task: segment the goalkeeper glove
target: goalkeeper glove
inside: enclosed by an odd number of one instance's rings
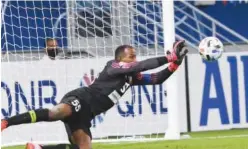
[[[189,50],[185,49],[181,56],[180,55],[179,59],[171,63],[170,64],[168,67],[169,71],[173,72],[176,71],[181,64],[184,58],[188,52],[188,51]],[[167,53],[168,54],[170,54],[169,50]]]
[[[178,41],[174,42],[173,46],[173,50],[174,51],[170,52],[168,50],[167,55],[168,62],[173,62],[177,60],[181,59],[181,57],[183,57],[188,53],[188,49],[186,47],[185,41],[183,40]]]

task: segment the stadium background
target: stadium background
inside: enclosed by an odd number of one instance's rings
[[[10,1],[10,6],[5,10],[4,21],[6,25],[1,34],[2,51],[6,51],[8,49],[9,51],[36,50],[42,49],[44,46],[44,39],[48,37],[56,37],[59,43],[60,47],[68,48],[67,35],[66,17],[61,18],[58,29],[56,36],[53,31],[53,25],[59,17],[62,14],[66,12],[66,1],[42,1],[28,2],[20,1],[18,2],[14,1]],[[233,1],[227,2],[217,1],[215,5],[211,5],[206,7],[199,7],[199,9],[208,14],[219,21],[235,31],[240,34],[247,38],[248,36],[248,32],[246,32],[248,23],[246,11],[247,11],[247,2],[243,1]],[[144,44],[147,42],[137,37],[134,39]],[[141,17],[139,19],[140,23],[145,24],[146,19]],[[150,2],[145,2],[139,1],[139,3],[144,6]],[[154,30],[153,24],[147,26],[150,30]],[[142,7],[137,7],[141,12],[145,13],[145,9],[140,8]],[[145,34],[145,30],[140,29],[138,33]],[[152,40],[154,40],[153,34],[148,37]],[[175,2],[175,5],[181,6],[180,2]],[[161,22],[161,18],[157,18],[156,21]],[[27,38],[30,37],[30,32],[32,32],[32,39]],[[4,34],[6,28],[8,35]],[[175,13],[175,15],[183,15],[179,13]],[[14,14],[17,17],[9,17]],[[188,32],[194,35],[194,31]],[[153,10],[156,12],[161,13],[157,10]],[[160,45],[164,44],[161,40]],[[101,5],[101,3],[97,4],[97,2],[94,2],[98,5]],[[147,5],[146,7],[151,7],[151,5]],[[13,22],[15,23],[15,26],[12,26]],[[233,40],[238,42],[237,38]],[[23,9],[27,7],[30,9]],[[109,9],[106,6],[105,9]],[[26,38],[21,38],[22,37],[28,37]],[[190,10],[187,11],[190,13]],[[199,19],[201,19],[199,15]],[[13,37],[13,33],[15,36]]]
[[[31,108],[46,107],[50,107],[58,101],[65,91],[78,86],[88,86],[87,81],[91,78],[88,76],[96,75],[102,66],[85,66],[86,63],[94,63],[94,61],[84,60],[73,60],[66,64],[62,62],[50,64],[49,68],[44,66],[44,63],[36,64],[37,69],[34,69],[33,65],[21,66],[9,62],[28,61],[35,61],[42,58],[45,38],[52,37],[57,39],[60,47],[67,52],[72,52],[74,56],[79,55],[88,58],[90,53],[92,57],[97,56],[104,57],[114,55],[110,52],[113,47],[109,48],[104,52],[94,53],[92,49],[74,47],[74,45],[69,41],[67,21],[66,17],[61,18],[56,29],[54,26],[60,15],[66,13],[67,6],[65,1],[36,1],[32,2],[12,1],[8,1],[4,16],[4,22],[1,29],[2,69],[2,78],[1,82],[2,92],[2,116],[10,116],[25,111],[28,104]],[[182,77],[183,80],[188,79],[189,84],[183,88],[186,93],[188,90],[190,105],[190,113],[187,113],[185,92],[181,94],[183,100],[179,105],[183,107],[181,113],[183,123],[181,127],[181,132],[218,130],[236,128],[248,128],[248,66],[248,62],[247,43],[240,39],[228,34],[224,31],[217,28],[218,32],[222,34],[236,44],[234,45],[224,41],[228,49],[218,63],[211,63],[203,62],[197,54],[196,50],[192,49],[191,53],[188,57],[188,78]],[[144,127],[146,122],[165,119],[165,121],[158,126],[166,125],[166,116],[167,110],[166,103],[166,92],[162,85],[154,87],[142,87],[132,88],[129,94],[123,98],[131,99],[142,106],[134,106],[134,103],[130,104],[134,110],[125,107],[117,106],[117,112],[110,112],[109,117],[114,116],[118,113],[122,117],[113,122],[117,125],[128,121],[133,124],[138,124],[138,120],[144,120],[140,126],[141,130],[134,130],[137,128],[128,128],[122,131],[118,128],[115,133],[107,135],[116,135],[116,132],[122,135],[143,134],[145,129],[151,129],[145,132],[149,134],[153,133],[157,134],[163,132],[162,128],[158,130],[150,128],[155,124],[151,123]],[[156,25],[148,23],[151,18],[156,22],[161,23],[161,18],[157,17],[161,11],[147,2],[138,1],[136,9],[140,12],[146,14],[148,9],[154,12],[147,17],[137,16],[132,19],[144,25],[146,29],[139,27],[137,24],[132,26],[136,32],[131,35],[132,45],[141,48],[140,55],[146,55],[150,56],[163,54],[163,48],[157,47],[155,43],[163,47],[163,31],[158,27],[156,31]],[[247,15],[248,13],[248,4],[244,1],[217,1],[214,5],[202,6],[196,6],[202,11],[208,14],[247,39],[248,35],[247,29],[248,23]],[[192,44],[197,45],[201,35],[183,24],[179,24],[176,29],[176,33]],[[179,2],[175,2],[175,5],[205,24],[210,23],[200,15],[194,14],[192,10]],[[192,20],[185,21],[206,36],[211,36],[212,33],[200,27]],[[104,114],[93,120],[94,128],[97,124],[102,125],[110,121]],[[17,79],[13,81],[13,70],[23,71],[24,68],[25,72],[17,75]],[[109,11],[109,7],[96,2],[95,5]],[[75,67],[70,70],[62,70],[63,63],[68,68],[73,65]],[[90,35],[77,30],[78,35],[89,37]],[[52,91],[46,91],[37,89],[44,87],[51,87]],[[179,12],[175,11],[175,15],[180,18],[185,15]],[[19,137],[10,138],[5,140],[7,144]],[[104,31],[112,34],[106,23]],[[99,58],[97,63],[103,63],[107,60]],[[60,80],[64,78],[71,83],[69,85]],[[81,7],[89,7],[91,6],[78,2]],[[187,30],[187,36],[177,29]],[[144,46],[150,50],[148,55],[146,50],[142,52]],[[105,35],[100,31],[99,36],[105,37],[110,35]],[[29,75],[27,80],[18,79],[26,76]],[[104,132],[96,134],[100,136],[105,136]],[[146,118],[145,112],[152,113]],[[67,76],[60,76],[57,74],[64,74],[67,73]],[[75,62],[81,64],[80,66],[75,66]],[[149,101],[143,105],[142,100]],[[33,53],[34,57],[30,58],[30,53]],[[158,36],[150,33],[151,32],[156,32]],[[51,139],[58,135],[52,134]],[[190,36],[194,36],[197,40],[190,38]],[[47,70],[50,73],[44,73],[43,70]],[[142,115],[137,117],[135,121],[135,115]],[[145,39],[140,35],[146,35]],[[51,74],[55,69],[56,73]],[[189,3],[195,5],[193,1]],[[152,50],[157,50],[156,54]],[[183,76],[187,72],[182,72]],[[76,79],[71,79],[75,75]],[[37,90],[33,94],[32,90]],[[8,98],[8,102],[3,100]],[[156,115],[154,118],[150,115]],[[31,140],[28,137],[24,139]],[[237,49],[237,45],[241,47]],[[65,85],[69,87],[61,87]],[[155,99],[155,103],[151,102]],[[32,135],[32,131],[28,134]]]

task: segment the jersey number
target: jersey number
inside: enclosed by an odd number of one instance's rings
[[[71,103],[74,107],[76,112],[78,112],[81,108],[80,102],[76,99],[77,100],[73,100]]]
[[[127,90],[129,88],[130,84],[126,83],[124,85],[120,90],[121,94],[120,94],[115,90],[111,93],[107,96],[112,100],[112,102],[116,104],[121,97]]]
[[[126,83],[125,83],[123,87],[120,89],[121,93],[125,93],[128,88],[129,88],[130,84]]]

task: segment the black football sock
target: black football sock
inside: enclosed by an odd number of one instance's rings
[[[8,126],[22,124],[29,123],[33,123],[43,121],[49,121],[49,110],[47,109],[40,109],[36,110],[32,110],[28,112],[14,116],[6,119],[8,123]]]
[[[42,149],[79,149],[79,147],[75,144],[59,144],[57,145],[52,145],[48,146],[50,145],[46,146],[42,146],[41,145]]]

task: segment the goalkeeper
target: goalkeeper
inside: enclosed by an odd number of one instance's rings
[[[132,46],[124,45],[118,47],[115,52],[115,59],[107,62],[105,67],[93,84],[88,87],[79,88],[69,92],[64,96],[59,104],[50,109],[40,109],[34,110],[18,115],[6,119],[1,121],[1,130],[2,130],[10,126],[27,123],[32,123],[44,121],[51,122],[61,120],[67,125],[72,133],[72,145],[61,144],[52,146],[42,146],[28,143],[26,148],[31,149],[90,149],[92,136],[90,130],[91,124],[91,120],[97,115],[108,110],[114,106],[131,85],[146,85],[161,84],[168,78],[169,78],[182,62],[184,57],[188,51],[184,41],[174,42],[173,51],[166,54],[166,56],[152,58],[138,62],[136,60],[136,55],[135,50]],[[159,67],[167,63],[170,63],[167,68],[159,72],[150,74],[141,74],[141,72]]]

